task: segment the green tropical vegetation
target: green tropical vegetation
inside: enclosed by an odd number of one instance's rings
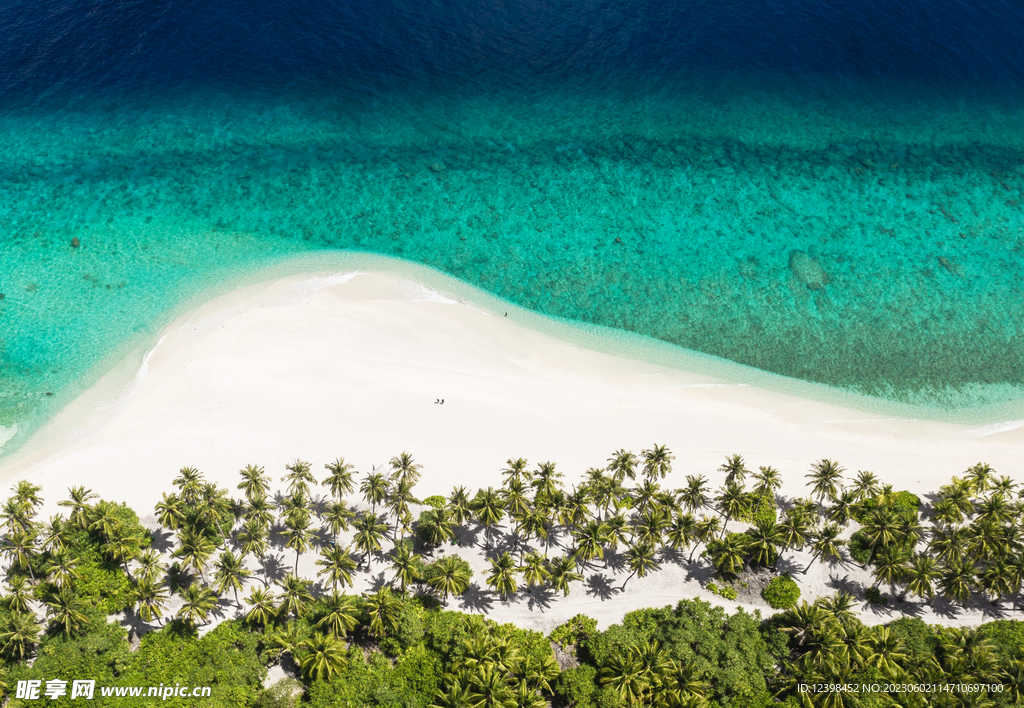
[[[974,628],[937,628],[909,615],[926,604],[949,614],[971,605],[998,614],[1005,603],[1019,602],[1024,573],[1024,503],[1019,485],[980,463],[923,498],[885,484],[869,471],[850,475],[834,460],[821,460],[810,466],[806,497],[785,497],[777,469],[748,470],[741,455],[729,456],[717,472],[720,486],[704,475],[688,475],[682,488],[671,488],[673,455],[656,444],[638,455],[623,449],[569,487],[554,463],[509,459],[501,486],[415,498],[422,469],[407,452],[392,458],[387,469],[362,475],[341,458],[327,464],[322,481],[302,459],[287,465],[278,484],[257,465],[243,468],[235,495],[185,466],[155,507],[156,528],[146,528],[134,510],[75,486],[48,521],[40,518],[41,488],[19,481],[0,509],[5,580],[0,603],[0,690],[10,706],[32,704],[12,695],[18,680],[92,678],[107,686],[194,684],[214,687],[209,706],[554,706],[936,706],[999,706],[1024,704],[1024,623],[999,619]],[[765,608],[729,613],[700,599],[680,599],[675,606],[637,610],[603,631],[594,619],[579,614],[547,636],[485,618],[488,606],[528,599],[545,607],[581,589],[605,600],[668,566],[715,578],[704,585],[713,595]],[[963,683],[963,687],[939,695],[879,691],[870,695],[798,693],[801,683]],[[816,568],[838,582],[834,593],[800,602],[800,580]],[[883,605],[899,619],[868,627],[858,614]],[[295,677],[264,689],[268,668],[277,665]],[[748,597],[746,578],[769,577],[761,596]],[[832,572],[839,567],[867,581],[844,586]],[[189,705],[173,697],[160,705]],[[622,586],[603,582],[618,573]],[[72,704],[67,696],[47,703]]]

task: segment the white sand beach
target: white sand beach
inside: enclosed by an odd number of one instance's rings
[[[666,486],[681,487],[686,474],[705,473],[717,488],[722,478],[716,470],[727,454],[742,453],[751,469],[770,464],[783,472],[783,496],[800,496],[810,463],[824,457],[836,459],[852,474],[869,469],[898,488],[927,493],[980,460],[1019,479],[1024,426],[1012,422],[982,426],[904,419],[804,399],[740,380],[728,380],[588,348],[535,327],[521,310],[495,311],[493,299],[468,297],[466,287],[453,294],[391,271],[302,273],[240,288],[205,304],[168,325],[149,353],[127,359],[0,463],[0,475],[6,488],[21,478],[42,486],[48,516],[71,485],[85,485],[104,498],[127,502],[154,528],[152,509],[181,466],[190,465],[234,493],[240,467],[258,463],[279,479],[286,463],[302,457],[323,477],[323,464],[342,455],[363,473],[407,449],[424,468],[418,495],[448,494],[454,485],[498,486],[506,458],[525,457],[532,464],[553,459],[571,484],[620,447],[638,451],[655,443],[666,444],[677,457]],[[524,592],[505,605],[485,588],[483,551],[446,546],[470,559],[483,591],[450,603],[450,607],[483,610],[492,618],[546,631],[580,611],[608,625],[633,609],[698,596],[734,607],[704,591],[683,564],[665,563],[662,570],[617,590],[628,573],[594,569],[569,594],[537,602]],[[797,576],[807,599],[834,591],[829,577],[865,579],[857,568],[816,564],[806,576]],[[927,621],[971,624],[990,618],[977,611],[942,614],[914,605]],[[377,560],[370,575],[360,573],[356,590],[384,581],[386,564]],[[308,552],[299,567],[307,577],[314,577],[316,552]],[[865,611],[865,622],[895,618]],[[1006,610],[1002,616],[1021,618],[1024,614]]]

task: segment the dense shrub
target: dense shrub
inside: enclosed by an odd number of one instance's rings
[[[583,614],[578,614],[553,630],[550,636],[550,640],[563,646],[580,644],[582,640],[597,632],[597,621]]]
[[[871,543],[862,531],[857,531],[850,536],[848,546],[851,557],[854,561],[862,565],[866,565],[869,562],[871,553]]]
[[[771,700],[765,677],[771,675],[775,661],[760,633],[760,617],[741,611],[727,616],[723,609],[700,600],[681,600],[675,607],[639,610],[626,615],[622,623],[589,638],[583,644],[583,657],[600,669],[612,655],[631,644],[642,647],[656,640],[669,656],[686,666],[692,666],[698,677],[710,684],[708,697],[724,708],[770,706]]]
[[[597,680],[597,670],[589,664],[584,664],[579,667],[568,669],[560,673],[553,687],[555,695],[566,705],[576,708],[593,708],[596,694],[598,689]]]
[[[940,643],[933,628],[918,617],[904,617],[892,622],[888,625],[893,635],[901,640],[903,644],[903,651],[907,657],[906,662],[908,666],[917,669],[923,669],[934,662],[936,651]],[[990,623],[982,626],[983,634],[985,629],[999,623]],[[1013,621],[1011,624],[1020,624]],[[1019,639],[1024,640],[1024,636]]]
[[[705,587],[706,589],[716,595],[729,600],[737,600],[738,594],[734,587],[727,585],[720,586],[710,580]]]
[[[97,617],[90,623],[90,631],[81,638],[54,637],[43,639],[38,658],[31,668],[19,663],[5,680],[12,686],[21,679],[95,679],[99,685],[138,686],[175,685],[211,686],[211,696],[203,699],[202,704],[214,708],[245,708],[253,705],[266,672],[256,652],[258,638],[233,621],[224,622],[200,639],[177,623],[144,636],[138,652],[129,652],[126,629]],[[194,705],[192,699],[171,697],[159,704],[181,708]],[[82,702],[65,697],[45,703],[52,706],[74,706]]]
[[[767,585],[762,592],[762,596],[769,605],[775,609],[787,609],[796,605],[801,593],[797,583],[788,575],[782,575],[774,578]]]
[[[321,680],[313,682],[309,691],[309,705],[319,708],[389,706],[408,708],[424,708],[434,700],[434,694],[439,689],[442,664],[437,656],[424,646],[420,645],[411,649],[401,656],[394,665],[382,654],[375,652],[365,657],[362,651],[354,647],[348,651],[348,667],[330,682]]]
[[[1016,620],[996,620],[983,624],[979,629],[979,635],[991,641],[997,654],[1002,659],[1009,659],[1018,655],[1024,646],[1024,622]]]
[[[752,494],[749,495],[749,511],[736,517],[737,521],[750,524],[754,526],[777,522],[777,506],[774,495],[766,493],[759,496]]]
[[[919,512],[921,504],[921,498],[906,490],[893,493],[891,504],[893,509],[902,517],[916,517]],[[879,506],[878,497],[873,497],[865,500],[855,505],[851,510],[851,516],[859,523],[863,524],[868,520],[872,511]]]
[[[877,587],[871,586],[865,592],[865,596],[868,602],[873,604],[882,605],[887,604],[888,600],[880,591]]]

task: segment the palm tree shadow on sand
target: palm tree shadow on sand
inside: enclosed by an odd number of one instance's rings
[[[594,596],[603,601],[609,600],[615,595],[622,591],[621,589],[613,584],[612,578],[602,573],[593,573],[586,581],[586,594]]]
[[[163,555],[169,553],[174,544],[172,539],[173,533],[164,527],[160,527],[156,530],[151,532],[151,546],[154,550]]]
[[[494,600],[491,592],[483,590],[477,583],[471,583],[459,598],[458,605],[461,609],[470,612],[475,612],[484,613],[488,612],[493,608]]]
[[[265,555],[266,575],[271,583],[277,583],[281,581],[287,573],[291,571],[292,567],[286,560],[283,553],[268,553]]]
[[[530,611],[538,608],[542,611],[549,609],[552,603],[557,597],[557,591],[547,587],[541,588],[535,587],[526,591],[525,596],[527,600],[527,606]]]

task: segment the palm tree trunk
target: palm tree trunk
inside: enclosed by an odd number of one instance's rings
[[[621,585],[620,591],[624,591],[625,587],[628,582],[636,573],[636,571],[633,571],[624,581],[622,587]]]
[[[818,557],[819,554],[815,554],[809,562],[802,572],[802,574],[806,574],[811,566],[815,561]]]

